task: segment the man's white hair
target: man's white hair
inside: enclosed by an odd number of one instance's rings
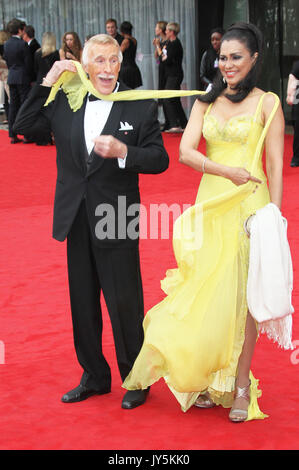
[[[120,63],[122,62],[123,58],[123,56],[118,43],[112,36],[105,34],[98,34],[94,36],[93,36],[87,41],[86,42],[83,48],[82,57],[82,63],[83,65],[87,65],[88,61],[88,57],[89,49],[95,44],[105,45],[110,44],[116,46],[118,50],[118,58]]]

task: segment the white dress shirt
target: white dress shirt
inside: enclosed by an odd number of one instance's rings
[[[94,147],[93,139],[100,135],[105,126],[113,105],[113,101],[99,100],[94,101],[90,101],[87,99],[84,118],[84,131],[86,146],[89,155]],[[126,157],[124,158],[118,158],[118,163],[120,168],[125,168]],[[119,83],[117,82],[114,93],[118,91]]]

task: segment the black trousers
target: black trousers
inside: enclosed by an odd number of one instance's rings
[[[8,96],[6,92],[6,90],[4,90],[4,108],[6,116],[6,120],[8,121],[9,111],[9,100]]]
[[[9,85],[10,98],[9,109],[8,119],[9,137],[12,138],[16,137],[16,135],[13,131],[13,126],[18,112],[22,104],[26,98],[30,90],[30,83],[25,85]]]
[[[163,99],[163,110],[165,115],[165,119],[168,126],[168,128],[176,127],[180,127],[185,128],[187,124],[187,119],[184,111],[182,106],[180,98]],[[168,90],[179,90],[183,77],[179,76],[166,76],[165,89]]]
[[[294,121],[293,122],[294,133],[293,138],[293,153],[292,162],[298,164],[299,166],[299,116],[296,116]]]
[[[99,294],[103,293],[111,321],[119,370],[123,381],[130,371],[143,343],[143,327],[144,311],[143,296],[138,247],[120,248],[99,248],[92,243],[85,204],[83,200],[67,239],[67,251],[70,297],[73,326],[74,342],[78,360],[84,371],[81,379],[81,383],[100,391],[111,387],[111,372],[102,350],[102,333],[103,325]]]

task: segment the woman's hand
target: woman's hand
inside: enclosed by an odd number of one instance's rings
[[[75,56],[70,52],[66,52],[66,58],[72,60],[77,60]]]
[[[249,181],[252,181],[261,184],[262,182],[261,180],[251,175],[245,168],[233,167],[230,172],[229,179],[237,186],[241,186],[239,185],[245,184]]]

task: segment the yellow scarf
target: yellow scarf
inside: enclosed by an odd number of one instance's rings
[[[45,105],[46,106],[55,99],[57,92],[61,88],[67,96],[70,107],[74,112],[81,108],[85,96],[88,92],[103,100],[112,101],[129,101],[149,99],[158,99],[198,95],[205,93],[204,91],[192,90],[130,90],[104,95],[100,94],[93,86],[82,66],[78,61],[72,61],[76,67],[78,73],[75,73],[68,71],[63,72],[63,73],[52,87],[51,91]]]

